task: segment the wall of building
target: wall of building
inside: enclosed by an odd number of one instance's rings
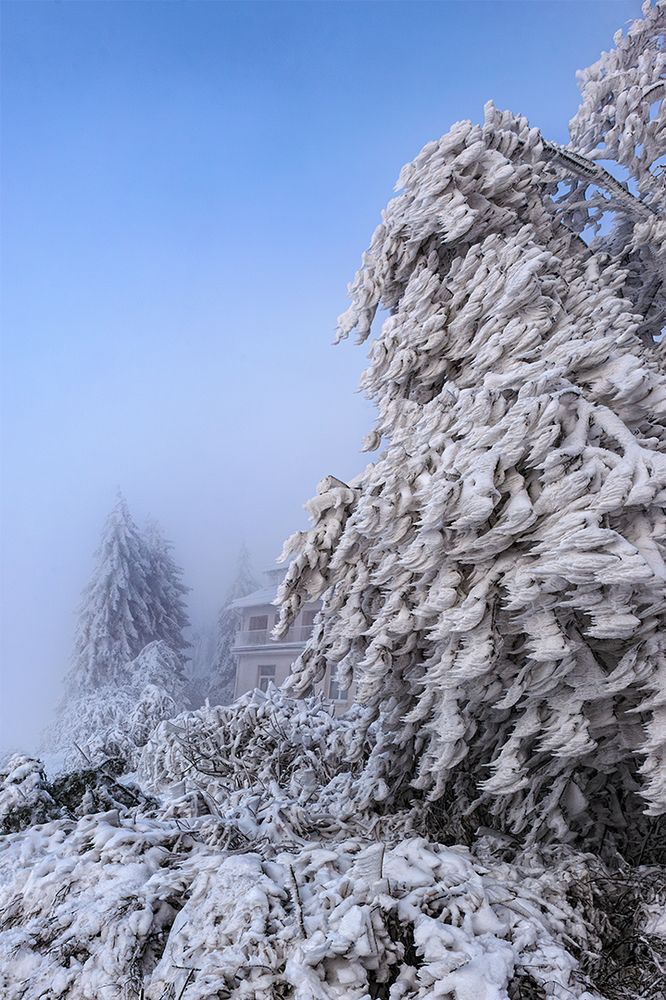
[[[312,631],[313,618],[320,608],[320,602],[310,602],[303,607],[285,637],[280,641],[271,640],[271,635],[279,616],[279,609],[270,603],[273,594],[270,588],[244,598],[240,604],[254,599],[258,602],[240,607],[240,625],[235,644],[237,667],[235,697],[257,687],[265,689],[270,678],[278,687],[287,679],[293,662],[297,659]],[[344,711],[351,702],[353,692],[349,692],[347,697],[340,693],[328,674],[315,689],[334,701],[337,713]],[[276,586],[285,570],[278,570],[267,573],[271,585]]]
[[[239,654],[236,681],[236,697],[245,692],[260,686],[260,674],[259,667],[264,666],[275,666],[275,682],[278,687],[285,681],[289,673],[291,665],[299,652],[279,650],[275,648],[275,643],[260,651],[253,650]]]

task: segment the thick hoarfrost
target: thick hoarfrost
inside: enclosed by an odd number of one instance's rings
[[[0,840],[0,990],[13,1000],[168,1000],[217,1000],[221,997],[309,1000],[413,1000],[438,996],[453,1000],[552,996],[564,1000],[632,995],[599,991],[593,982],[608,974],[619,947],[645,958],[644,985],[654,981],[666,949],[658,914],[666,903],[663,869],[647,868],[623,882],[592,858],[564,849],[524,851],[493,835],[478,841],[473,849],[434,842],[416,834],[413,813],[350,812],[351,795],[339,750],[351,723],[328,714],[315,700],[300,704],[274,689],[249,695],[233,706],[192,712],[159,727],[144,749],[137,778],[154,792],[153,799],[103,767],[90,788],[91,772],[41,786],[59,810],[57,821],[35,815],[36,824]],[[15,759],[8,773],[11,784],[39,774],[38,762]],[[634,888],[628,919],[613,924],[613,915]]]
[[[571,141],[578,151],[586,156],[605,161],[613,161],[623,167],[636,182],[638,193],[663,208],[664,200],[663,185],[654,185],[655,165],[663,156],[666,145],[666,121],[661,103],[666,91],[666,47],[664,43],[664,3],[651,4],[648,0],[643,6],[643,18],[634,21],[624,35],[621,29],[615,34],[615,49],[604,53],[595,64],[577,74],[582,96],[581,107],[570,123]]]
[[[256,853],[230,857],[199,875],[170,935],[161,961],[151,977],[147,997],[157,996],[172,982],[177,992],[189,980],[187,993],[196,1000],[228,995],[262,998],[289,996],[297,1000],[327,1000],[385,995],[395,998],[455,997],[459,999],[504,996],[511,981],[528,974],[535,983],[547,984],[552,997],[593,997],[577,973],[578,964],[563,942],[567,935],[588,940],[585,922],[572,906],[552,905],[554,874],[537,876],[522,891],[505,871],[499,879],[464,851],[438,847],[410,839],[394,847],[355,839],[338,844],[309,846],[297,852],[281,852],[268,862]],[[564,867],[558,874],[562,882],[573,877]],[[182,970],[174,982],[174,966]]]
[[[593,997],[573,952],[596,944],[584,907],[566,901],[566,891],[581,875],[574,863],[527,873],[518,867],[475,859],[464,849],[447,848],[411,838],[393,846],[358,838],[314,844],[295,849],[232,854],[203,843],[193,823],[124,817],[113,811],[72,822],[49,823],[6,839],[0,850],[0,883],[4,905],[0,917],[0,963],[8,996],[20,1000],[42,997],[96,1000],[101,996],[156,1000],[185,991],[190,1000],[212,1000],[221,996],[267,998],[289,996],[303,1000],[376,997],[382,985],[396,998],[505,996],[510,981],[528,976],[556,998]]]
[[[198,844],[196,860],[192,854],[192,842],[173,824],[121,819],[117,811],[86,816],[77,822],[65,821],[47,824],[6,839],[0,850],[0,883],[3,899],[0,967],[3,971],[5,995],[15,1000],[40,997],[65,998],[138,997],[143,968],[157,949],[158,955],[178,908],[180,895],[196,874],[197,864],[204,861],[205,849]]]
[[[235,847],[265,839],[295,841],[313,836],[316,831],[326,835],[344,825],[354,810],[351,788],[359,770],[347,766],[345,749],[352,730],[352,718],[335,718],[319,697],[300,700],[290,699],[271,685],[267,693],[257,690],[247,693],[230,706],[206,707],[160,724],[142,751],[137,773],[144,786],[157,794],[168,789],[172,800],[171,811],[188,816],[192,811],[224,816],[216,835],[219,843]]]
[[[364,722],[378,721],[382,733],[360,786],[360,801],[398,801],[415,790],[434,800],[444,797],[462,770],[475,786],[464,808],[482,807],[507,829],[546,840],[578,836],[599,844],[624,809],[630,824],[646,807],[655,816],[666,811],[666,425],[666,377],[657,364],[650,333],[665,270],[664,224],[648,194],[662,182],[645,178],[639,199],[611,177],[579,180],[586,159],[547,142],[526,120],[488,106],[483,126],[461,121],[401,171],[398,196],[388,205],[350,290],[352,305],[339,321],[339,336],[367,340],[378,309],[389,313],[371,344],[363,388],[378,406],[378,421],[366,447],[385,449],[349,486],[327,476],[308,506],[314,527],[291,538],[284,551],[294,558],[281,590],[281,635],[305,600],[322,596],[324,607],[290,684],[301,692],[332,670],[369,710]],[[587,245],[579,236],[589,216],[575,218],[570,198],[558,199],[558,187],[606,183],[609,204],[616,215],[614,254],[603,241]],[[660,290],[644,301],[636,292],[631,248],[639,244],[652,261],[644,280],[658,273]],[[663,30],[666,5],[649,12],[650,33]],[[655,121],[663,122],[662,97]]]

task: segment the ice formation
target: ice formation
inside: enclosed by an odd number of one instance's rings
[[[339,321],[338,336],[368,340],[378,309],[388,314],[372,342],[363,387],[380,412],[366,447],[384,451],[348,486],[328,477],[308,506],[314,526],[287,542],[284,554],[293,558],[281,592],[283,631],[305,599],[324,598],[312,638],[296,665],[291,690],[304,691],[332,668],[344,686],[356,683],[357,698],[383,730],[364,778],[361,801],[397,801],[415,789],[432,799],[443,797],[462,770],[473,778],[471,809],[482,805],[505,829],[543,839],[604,834],[618,811],[663,813],[666,808],[666,514],[666,382],[651,335],[663,313],[665,253],[661,179],[654,155],[664,146],[663,76],[664,3],[660,4],[582,79],[584,104],[573,122],[571,150],[550,143],[524,119],[488,106],[483,126],[461,121],[405,168],[350,290],[351,306]],[[608,174],[608,182],[574,146],[578,138],[588,155],[592,139],[635,175],[637,194]],[[616,218],[610,235],[587,242],[580,235],[597,216],[600,189],[605,209]],[[644,148],[637,159],[618,138],[625,128]],[[631,83],[631,115],[622,94],[623,81]]]

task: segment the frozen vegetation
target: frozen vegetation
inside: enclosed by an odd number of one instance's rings
[[[143,533],[135,525],[124,498],[120,495],[105,525],[98,551],[95,572],[83,595],[72,666],[65,680],[65,692],[54,723],[45,736],[45,747],[72,765],[101,757],[122,757],[128,765],[160,720],[174,716],[187,705],[185,671],[187,642],[183,634],[189,623],[185,606],[186,588],[182,582],[182,573],[171,555],[171,546],[153,521]]]
[[[350,485],[327,476],[308,505],[313,527],[286,543],[291,564],[280,593],[283,631],[306,600],[322,597],[323,609],[285,690],[254,691],[230,705],[185,706],[184,587],[164,539],[137,530],[121,500],[106,527],[96,574],[85,597],[75,657],[53,743],[79,747],[77,767],[55,778],[35,759],[16,753],[0,773],[0,987],[10,1000],[279,1000],[546,1000],[662,1000],[666,995],[666,448],[663,328],[666,311],[663,157],[666,149],[664,3],[657,3],[580,78],[582,101],[566,147],[551,142],[523,118],[487,105],[483,124],[460,122],[407,165],[350,289],[351,306],[339,321],[339,338],[370,339],[378,310],[387,317],[372,339],[363,388],[377,404],[378,421],[365,446],[380,453]],[[340,719],[307,693],[331,666],[344,686],[355,685],[356,705]],[[221,619],[218,654],[228,669],[230,620]]]

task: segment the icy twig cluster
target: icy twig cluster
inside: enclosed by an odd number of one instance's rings
[[[655,169],[663,159],[666,148],[666,119],[663,113],[663,99],[666,94],[666,50],[663,0],[654,5],[647,0],[643,6],[643,18],[634,21],[625,34],[620,29],[615,36],[615,48],[603,54],[594,65],[578,73],[582,99],[580,109],[570,123],[571,144],[587,157],[614,162],[623,167],[636,182],[639,195],[655,207],[663,208],[665,197],[664,184],[655,184]]]
[[[204,813],[219,818],[218,840],[226,844],[255,844],[261,841],[298,842],[316,834],[333,835],[353,809],[349,788],[355,778],[345,761],[345,749],[352,723],[350,719],[338,719],[326,709],[320,698],[290,699],[271,685],[267,694],[256,689],[229,706],[208,707],[184,714],[158,726],[142,752],[138,773],[146,786],[157,792],[169,788],[172,804],[169,811],[182,815]]]

